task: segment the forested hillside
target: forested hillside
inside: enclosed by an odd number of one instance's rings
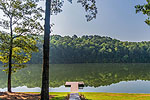
[[[69,36],[65,36],[63,37],[59,35],[53,35],[52,37],[51,35],[50,48],[50,63],[150,63],[150,42],[145,42],[123,42],[119,40],[110,38],[111,37],[103,37],[96,35],[78,37],[75,35],[71,37]],[[30,62],[35,64],[42,63],[42,43],[40,42],[38,42],[39,52],[37,53],[33,53],[32,58]]]

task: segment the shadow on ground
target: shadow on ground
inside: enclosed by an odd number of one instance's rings
[[[40,100],[40,96],[41,97],[39,93],[21,93],[11,92],[13,93],[5,92],[0,92],[0,100]],[[55,95],[50,95],[50,99],[55,97]],[[54,100],[64,100],[62,99],[51,99]]]
[[[51,100],[66,100],[66,97],[64,96],[60,97],[52,97]]]

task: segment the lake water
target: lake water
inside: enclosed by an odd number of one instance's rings
[[[66,81],[82,81],[86,84],[84,88],[79,90],[81,92],[102,92],[123,93],[150,93],[150,64],[51,64],[50,67],[50,91],[53,92],[70,92],[70,88],[65,88],[64,85]],[[41,82],[41,70],[42,65],[38,64],[32,64],[27,67],[18,71],[18,72],[12,74],[12,87],[13,92],[40,92]],[[0,67],[0,91],[6,91],[7,83],[7,74],[1,70],[3,69],[2,65],[1,64]]]

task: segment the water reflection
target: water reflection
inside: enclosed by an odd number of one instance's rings
[[[87,87],[88,86],[93,87],[106,86],[123,81],[135,81],[136,83],[136,80],[150,80],[150,64],[54,64],[50,65],[50,86],[53,87],[59,87],[65,84],[66,81],[83,81]],[[41,66],[43,65],[36,64],[32,64],[25,68],[13,74],[12,79],[12,86],[15,87],[22,86],[26,86],[30,88],[36,87],[40,87],[41,85]],[[0,88],[5,88],[7,83],[7,76],[5,73],[5,72],[0,71]],[[0,67],[1,68],[0,70],[2,70],[2,67]]]

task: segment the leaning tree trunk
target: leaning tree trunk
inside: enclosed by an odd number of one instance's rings
[[[49,40],[50,36],[50,12],[51,8],[50,10],[51,4],[51,0],[46,0],[46,5],[45,18],[44,33],[44,37],[43,52],[43,64],[42,79],[42,83],[41,96],[41,100],[49,100],[49,44],[50,40],[49,42],[50,38]]]
[[[11,89],[11,79],[12,65],[12,50],[13,40],[12,36],[13,37],[12,24],[12,17],[10,20],[10,29],[11,33],[10,42],[9,55],[9,64],[8,77],[8,92],[12,92]]]

